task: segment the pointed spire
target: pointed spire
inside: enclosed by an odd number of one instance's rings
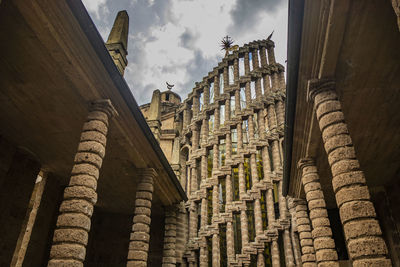
[[[126,51],[127,49],[128,38],[129,24],[129,18],[128,14],[126,10],[121,10],[123,11],[119,11],[115,20],[107,41],[107,44],[115,44],[120,43]]]
[[[129,17],[127,11],[123,9],[123,11],[118,12],[117,16],[115,20],[107,41],[106,46],[122,76],[124,73],[125,68],[127,64],[126,54],[128,54],[127,50],[129,29]]]

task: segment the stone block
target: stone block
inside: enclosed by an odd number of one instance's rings
[[[62,202],[62,203],[60,207],[60,212],[69,212],[82,213],[88,216],[89,217],[91,217],[93,213],[93,204],[86,200],[82,199],[67,199]]]
[[[77,260],[84,261],[86,253],[86,251],[85,246],[78,244],[53,244],[52,248],[51,246],[50,257],[52,259],[72,259]]]
[[[96,141],[82,141],[84,142],[80,142],[78,146],[78,151],[82,152],[86,152],[98,154],[101,158],[104,158],[105,154],[105,148],[104,144],[100,143]]]
[[[356,259],[362,257],[370,257],[376,255],[386,255],[387,253],[387,249],[384,240],[380,237],[361,237],[363,238],[359,238],[352,240],[348,241],[348,251],[350,255],[351,258]]]
[[[61,228],[65,228],[72,227],[81,228],[89,232],[91,223],[89,217],[81,213],[66,213],[64,214],[59,215],[57,222],[57,227]]]
[[[364,184],[366,183],[364,175],[362,171],[353,171],[351,172],[343,173],[339,175],[334,176],[332,180],[332,183],[334,191],[337,192],[338,189],[342,187],[354,184]]]
[[[347,240],[348,239],[352,239],[364,236],[379,236],[382,234],[378,221],[375,219],[370,218],[366,218],[366,219],[347,222],[344,226],[344,232]]]
[[[97,195],[96,191],[91,188],[90,188],[83,186],[69,186],[65,188],[64,193],[64,198],[65,200],[72,199],[84,199],[88,201],[94,205],[97,201]]]
[[[95,166],[91,164],[85,163],[81,163],[79,164],[75,164],[72,169],[71,174],[72,175],[81,175],[79,174],[86,175],[90,175],[94,177],[97,180],[99,176],[99,169]]]
[[[334,112],[328,113],[324,115],[319,119],[319,124],[320,128],[324,133],[324,129],[328,126],[340,123],[344,121],[344,117],[342,112],[341,111],[338,111]]]
[[[60,228],[62,229],[57,229],[54,231],[53,242],[56,243],[60,243],[64,242],[69,243],[77,243],[86,246],[88,241],[88,233],[86,230],[80,229],[66,229]]]
[[[85,122],[83,126],[83,132],[88,131],[97,131],[105,135],[107,135],[108,128],[106,124],[102,121],[98,120],[92,120]]]
[[[348,221],[356,219],[365,218],[376,217],[375,209],[374,208],[372,202],[368,201],[350,201],[352,202],[347,202],[342,205],[339,210],[342,223],[346,223]]]
[[[345,159],[334,163],[331,167],[332,175],[335,176],[339,175],[343,173],[355,171],[359,170],[360,166],[358,160],[354,159]]]

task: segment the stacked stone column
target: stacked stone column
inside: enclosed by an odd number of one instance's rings
[[[91,224],[91,217],[93,213],[94,206],[97,201],[97,195],[96,190],[99,173],[105,153],[106,141],[106,136],[108,131],[109,119],[117,113],[112,105],[110,100],[102,100],[91,103],[91,109],[84,124],[73,166],[69,183],[64,192],[63,200],[60,207],[60,213],[58,217],[53,239],[48,266],[71,266],[76,267],[83,266],[86,254],[86,247]]]
[[[176,223],[177,225],[176,216],[176,208],[175,206],[171,206],[166,208],[165,215],[165,222],[164,241],[162,267],[171,267],[176,266],[176,238],[177,234]]]
[[[313,229],[312,234],[314,242],[314,247],[318,266],[339,266],[337,261],[338,257],[335,247],[335,243],[332,237],[332,233],[329,220],[323,193],[314,160],[309,158],[305,158],[300,160],[298,165],[300,170],[302,171],[302,181],[308,204],[308,207],[310,211],[310,217]]]
[[[360,167],[347,126],[338,96],[335,89],[335,85],[334,81],[327,79],[320,79],[318,80],[310,80],[308,86],[310,100],[313,102],[324,145],[333,177],[332,182],[337,204],[339,208],[340,216],[344,229],[349,255],[353,262],[353,266],[391,266],[391,262],[388,258],[388,252],[385,242],[382,237],[382,232],[379,225],[374,207],[370,197],[364,174]]]
[[[148,256],[150,235],[151,213],[152,202],[154,186],[154,178],[158,173],[152,168],[141,170],[139,175],[140,181],[137,187],[133,223],[129,246],[128,254],[127,267],[143,267],[147,266],[147,262]]]
[[[301,259],[304,267],[317,267],[315,253],[311,231],[311,226],[307,210],[306,200],[297,200],[296,211],[297,227],[299,235],[302,254]]]

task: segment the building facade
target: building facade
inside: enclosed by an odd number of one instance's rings
[[[284,67],[275,61],[274,50],[274,43],[269,40],[254,41],[228,53],[223,59],[202,81],[197,83],[191,93],[182,102],[177,94],[169,90],[162,92],[154,91],[151,103],[140,106],[150,126],[155,134],[189,198],[181,210],[180,221],[181,240],[184,244],[176,260],[184,266],[291,266],[300,265],[300,248],[297,231],[292,227],[292,203],[282,196],[282,163],[285,93]]]

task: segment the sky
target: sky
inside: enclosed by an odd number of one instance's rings
[[[237,45],[241,46],[254,40],[266,39],[269,34],[274,31],[272,39],[275,43],[275,53],[277,62],[285,66],[287,41],[287,10],[288,0],[82,0],[102,37],[106,41],[116,16],[119,10],[127,10],[129,17],[128,62],[124,77],[139,105],[150,102],[152,93],[156,89],[163,91],[167,90],[166,82],[175,85],[172,90],[180,95],[183,101],[194,87],[194,83],[202,80],[222,59],[225,53],[221,51],[220,44],[223,36],[230,35]]]

